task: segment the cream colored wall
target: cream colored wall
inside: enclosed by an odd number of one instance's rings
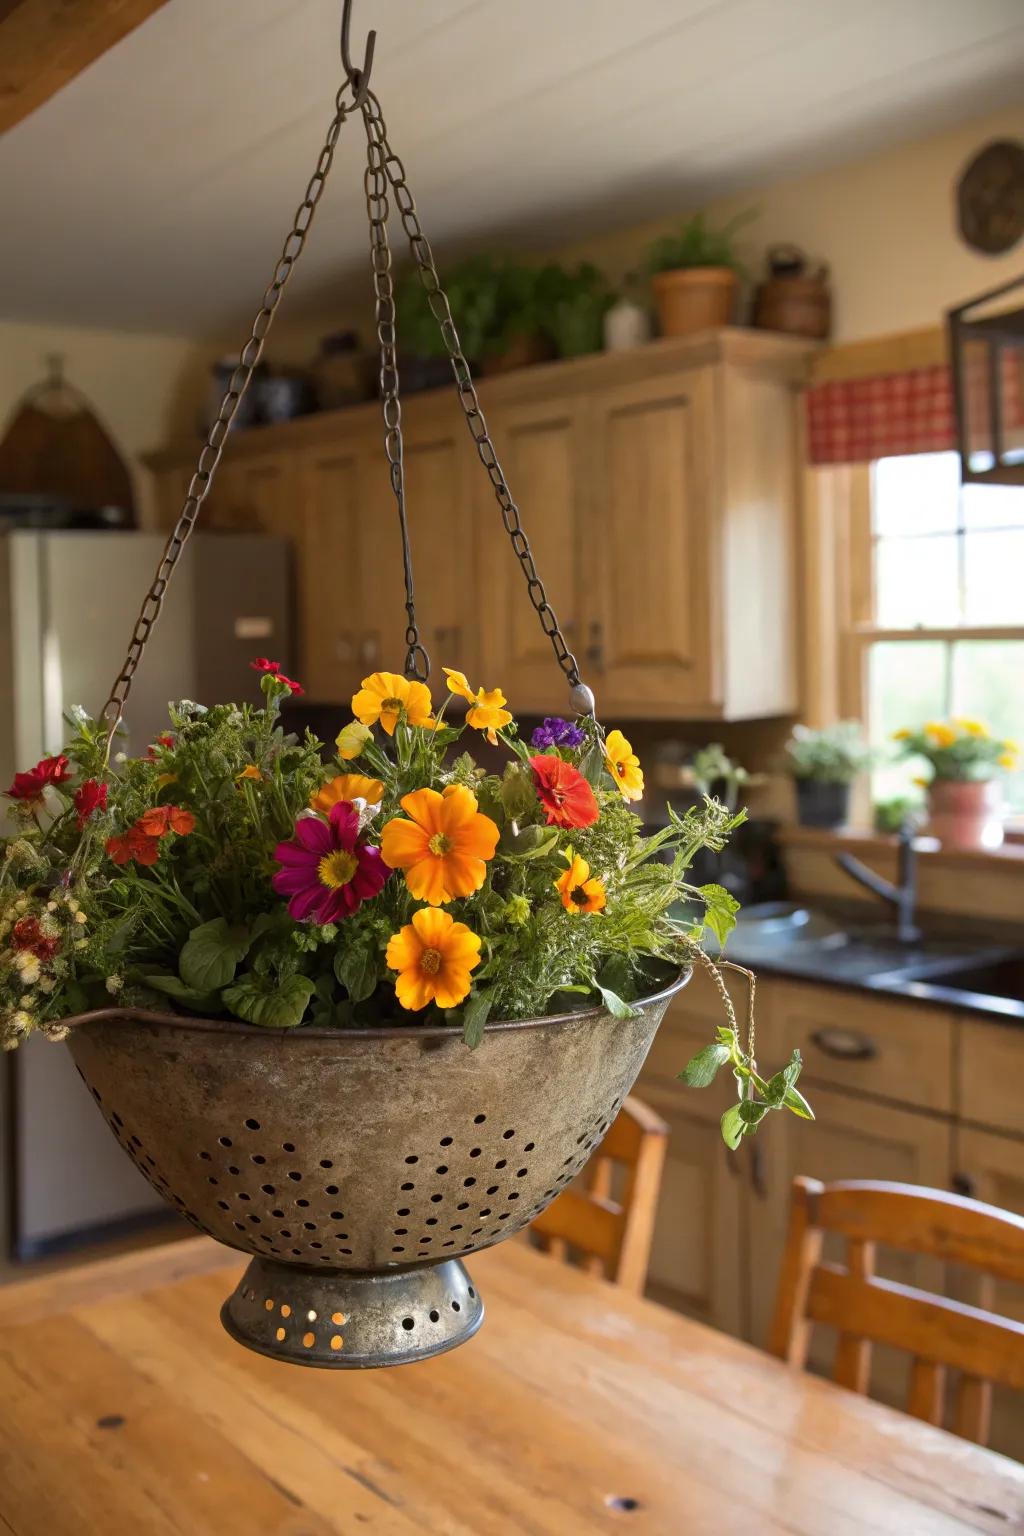
[[[65,378],[83,393],[131,469],[141,518],[146,523],[154,516],[149,472],[138,462],[140,453],[192,433],[201,396],[209,349],[188,338],[82,329],[0,320],[0,434],[5,431],[22,393],[45,376],[47,355],[57,353],[63,357]]]

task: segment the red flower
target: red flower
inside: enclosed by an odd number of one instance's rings
[[[33,916],[24,916],[16,922],[12,931],[12,944],[17,949],[30,951],[42,961],[50,961],[61,946],[58,937],[44,935],[38,919]]]
[[[108,784],[91,779],[84,782],[74,793],[73,802],[77,814],[78,826],[81,831],[85,823],[97,810],[102,811],[106,808],[108,792]]]
[[[302,685],[283,674],[281,670],[281,663],[260,656],[250,663],[250,668],[264,674],[272,675],[287,687],[293,695],[302,695],[305,691]]]
[[[113,836],[106,841],[106,850],[113,861],[122,866],[132,860],[143,866],[150,866],[156,863],[159,853],[159,840],[140,831],[137,823],[122,835]]]
[[[583,775],[574,767],[560,758],[540,754],[529,759],[539,799],[544,807],[548,824],[568,828],[581,828],[591,825],[599,819],[599,808],[591,786]]]
[[[152,761],[157,759],[157,747],[167,750],[173,749],[175,745],[175,738],[173,734],[169,732],[165,732],[158,735],[155,743],[151,744],[147,750],[146,759]]]
[[[133,829],[150,838],[160,838],[171,832],[184,836],[191,833],[195,826],[195,818],[192,813],[177,806],[170,805],[150,808],[138,820]]]
[[[70,775],[71,769],[68,759],[62,754],[58,756],[42,758],[32,770],[16,774],[11,785],[6,793],[9,798],[31,802],[42,800],[45,786],[62,784]]]

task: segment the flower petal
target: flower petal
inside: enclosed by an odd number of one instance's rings
[[[444,808],[450,790],[462,787],[460,786],[447,786],[444,797],[432,788],[422,788],[404,796],[400,802],[402,807],[411,818],[431,836],[448,828]],[[463,790],[473,801],[473,809],[477,808],[475,799],[468,790]]]
[[[383,827],[381,834],[381,854],[385,862],[392,868],[407,868],[430,856],[428,847],[429,833],[414,822],[395,817]]]
[[[295,822],[295,840],[310,852],[322,856],[332,850],[334,843],[329,826],[317,817],[303,815]]]

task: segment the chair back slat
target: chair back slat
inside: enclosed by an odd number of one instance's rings
[[[642,1293],[646,1279],[669,1128],[652,1109],[629,1096],[591,1161],[581,1182],[566,1190],[533,1221],[530,1231],[537,1245],[556,1258],[577,1257],[591,1273],[600,1273],[633,1292]]]
[[[947,1192],[872,1181],[851,1181],[829,1185],[803,1177],[794,1181],[789,1234],[783,1259],[770,1349],[794,1365],[805,1365],[812,1328],[820,1323],[838,1333],[834,1376],[837,1383],[863,1394],[869,1389],[872,1345],[887,1346],[910,1353],[912,1360],[907,1411],[931,1423],[944,1424],[949,1376],[954,1373],[953,1426],[956,1432],[983,1445],[988,1439],[993,1383],[1024,1392],[1024,1323],[993,1312],[994,1277],[1024,1283],[1024,1220],[1010,1213]],[[973,1305],[884,1278],[876,1274],[876,1244],[971,1267],[977,1272],[976,1293],[982,1304]],[[822,1243],[829,1232],[846,1238],[846,1264],[822,1262]]]

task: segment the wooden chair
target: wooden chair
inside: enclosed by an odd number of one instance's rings
[[[646,1278],[669,1129],[659,1115],[634,1097],[629,1097],[581,1176],[582,1184],[568,1188],[533,1222],[530,1231],[536,1246],[563,1261],[579,1256],[583,1267],[641,1295]],[[613,1188],[621,1179],[621,1189],[613,1196]]]
[[[944,1423],[947,1369],[961,1373],[953,1406],[952,1427],[957,1434],[983,1445],[988,1441],[992,1383],[1024,1390],[1024,1324],[973,1305],[884,1279],[874,1273],[876,1244],[969,1267],[985,1276],[981,1299],[989,1305],[994,1278],[1024,1284],[1024,1219],[995,1207],[943,1191],[876,1181],[821,1182],[800,1176],[794,1180],[789,1230],[769,1347],[773,1353],[796,1366],[805,1366],[813,1324],[827,1324],[839,1331],[833,1380],[858,1393],[867,1393],[873,1344],[889,1345],[913,1355],[907,1412],[935,1425]],[[821,1261],[822,1241],[828,1231],[846,1238],[846,1267]]]

